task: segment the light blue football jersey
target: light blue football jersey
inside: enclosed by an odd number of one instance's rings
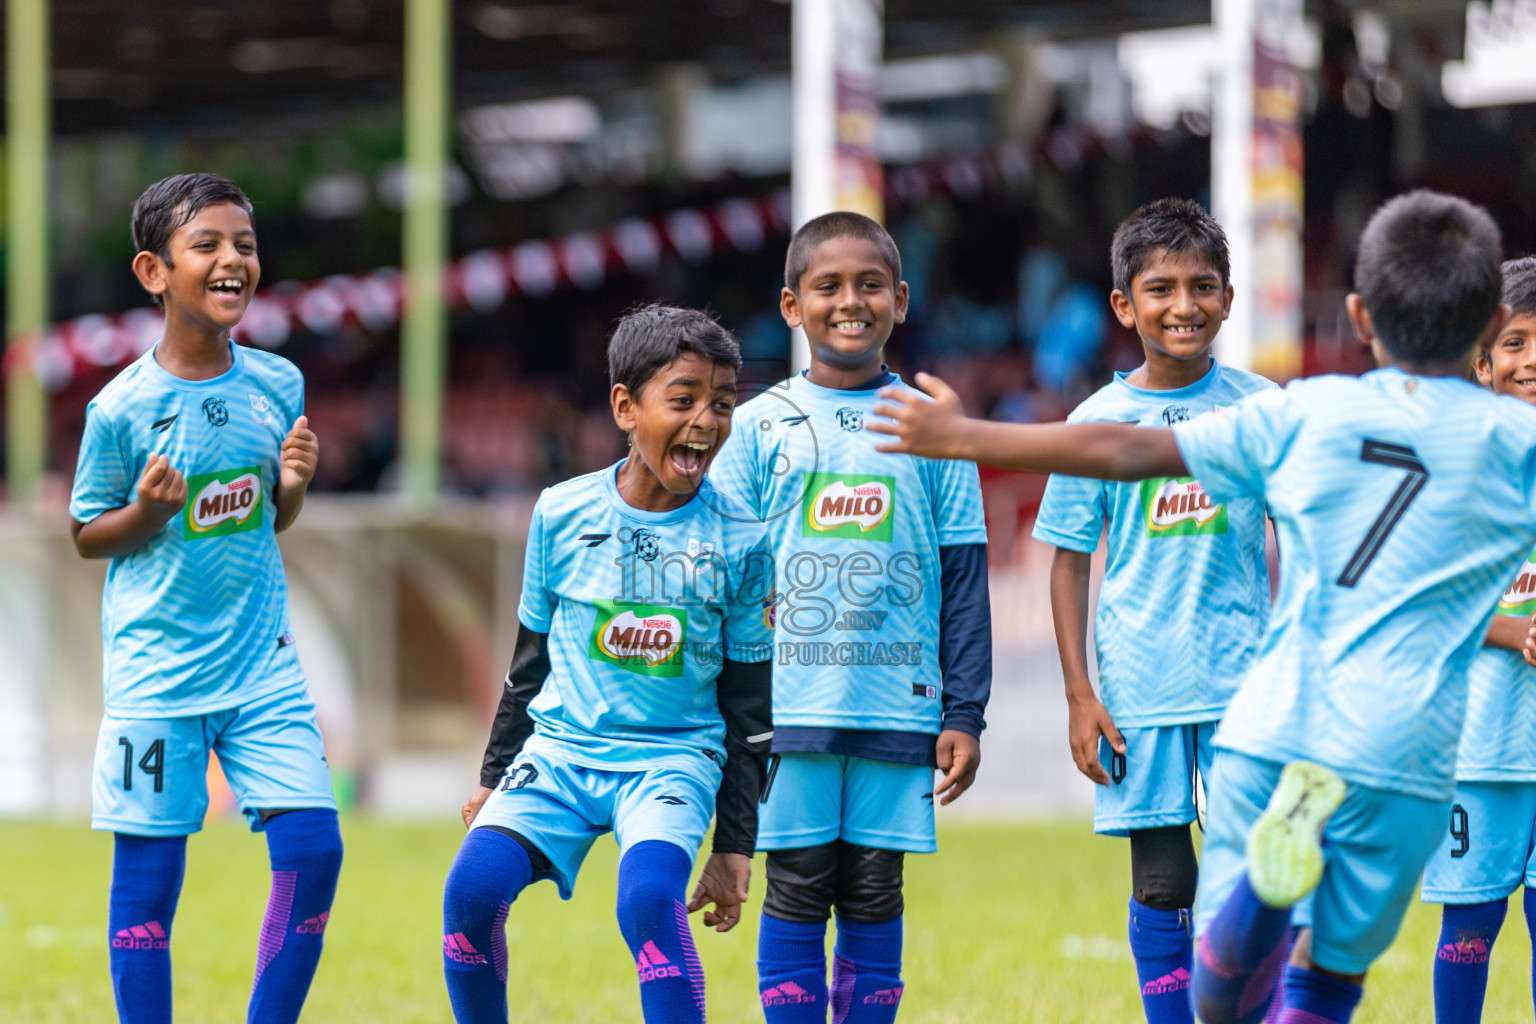
[[[1536,672],[1518,652],[1484,646],[1477,651],[1470,670],[1467,711],[1458,751],[1456,775],[1458,780],[1500,782],[1536,782]],[[1536,610],[1536,551],[1529,553],[1515,580],[1500,599],[1494,614],[1514,616],[1528,621]]]
[[[1032,536],[1060,548],[1091,554],[1105,534],[1108,553],[1097,605],[1094,631],[1100,698],[1120,728],[1135,728],[1205,722],[1220,718],[1258,647],[1269,615],[1271,601],[1265,550],[1265,515],[1263,502],[1247,496],[1216,503],[1189,477],[1117,482],[1054,475],[1049,479]],[[1184,388],[1160,392],[1134,387],[1122,372],[1073,411],[1067,422],[1120,422],[1161,428],[1233,403],[1254,392],[1276,387],[1264,377],[1212,363],[1204,378]]]
[[[620,495],[615,482],[620,464],[546,488],[536,503],[529,528],[519,618],[526,628],[549,635],[550,674],[528,708],[536,728],[526,748],[591,768],[635,770],[673,765],[696,766],[703,755],[724,764],[724,728],[715,685],[723,660],[758,663],[771,657],[771,629],[767,621],[773,589],[772,559],[762,527],[740,506],[716,492],[707,479],[690,502],[667,513],[632,508]]]
[[[70,516],[83,523],[137,500],[137,485],[151,452],[164,453],[188,484],[187,506],[140,549],[110,561],[102,602],[103,668],[106,714],[123,719],[196,716],[228,709],[303,679],[289,624],[286,582],[275,534],[274,488],[280,474],[280,446],[304,406],[302,373],[285,358],[232,344],[233,367],[217,379],[186,381],[163,370],[150,350],[116,376],[89,404],[70,504]]]
[[[1493,395],[1462,379],[1416,376],[1383,368],[1359,378],[1331,376],[1302,380],[1173,427],[1184,461],[1216,501],[1246,496],[1267,502],[1282,552],[1280,588],[1270,628],[1218,730],[1216,745],[1273,761],[1314,760],[1355,784],[1436,800],[1451,798],[1456,754],[1466,710],[1469,666],[1482,643],[1496,602],[1536,541],[1536,410],[1513,398]]]
[[[775,636],[773,715],[776,727],[825,727],[935,734],[940,733],[943,683],[939,666],[940,547],[986,543],[986,531],[976,466],[875,451],[883,437],[863,429],[878,400],[878,389],[857,391],[824,388],[798,374],[737,407],[732,433],[709,471],[717,488],[744,502],[771,535],[779,585],[773,613]]]

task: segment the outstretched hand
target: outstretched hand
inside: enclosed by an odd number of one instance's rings
[[[705,911],[703,919],[705,926],[722,933],[731,930],[740,920],[742,904],[747,900],[752,861],[746,855],[734,853],[713,853],[707,861],[687,905],[689,913],[696,912],[713,903],[714,909]]]
[[[878,451],[906,453],[931,458],[963,458],[959,443],[960,426],[966,418],[958,395],[940,379],[930,374],[919,372],[914,381],[929,397],[917,394],[908,389],[888,387],[878,392],[882,402],[874,407],[873,413],[892,422],[874,419],[866,421],[865,429],[896,438],[891,442],[875,445]]]

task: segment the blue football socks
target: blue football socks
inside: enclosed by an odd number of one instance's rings
[[[442,948],[445,978],[453,1014],[458,1024],[504,1024],[507,1020],[507,952],[504,926],[512,903],[532,880],[533,870],[529,855],[514,838],[489,828],[475,828],[465,837],[449,873],[444,891]]]
[[[1280,1017],[1280,1024],[1347,1024],[1361,998],[1363,990],[1361,986],[1319,971],[1287,965],[1284,975],[1284,990],[1285,1008]]]
[[[248,1024],[293,1024],[297,1021],[319,961],[342,862],[343,850],[336,811],[329,809],[305,809],[286,812],[268,819],[264,827],[268,843],[272,880],[267,910],[260,935],[254,985],[248,1011]]]
[[[170,935],[185,870],[186,837],[144,837],[116,834],[109,908],[109,964],[119,1019],[122,1024],[168,1024],[172,1021]]]
[[[1531,938],[1533,952],[1532,956],[1531,979],[1533,1002],[1536,1002],[1536,895],[1531,888],[1527,887],[1523,893],[1523,906],[1528,932]]]
[[[1191,990],[1194,1012],[1203,1024],[1255,1024],[1263,1020],[1286,957],[1291,910],[1273,908],[1258,900],[1244,873],[1228,899],[1199,940]]]
[[[838,916],[830,997],[833,1024],[892,1024],[895,1020],[903,990],[901,971],[903,937],[902,918],[880,923],[860,923]]]
[[[764,912],[760,918],[757,964],[761,1005],[768,1024],[825,1024],[827,1017],[827,964],[825,946],[826,922],[807,923],[781,920]]]
[[[1189,995],[1192,965],[1191,910],[1187,908],[1166,910],[1149,907],[1132,897],[1129,902],[1129,939],[1140,986],[1142,1003],[1148,1024],[1194,1024]]]
[[[1507,913],[1507,899],[1475,904],[1447,904],[1443,907],[1442,924],[1433,971],[1435,1018],[1437,1024],[1475,1024],[1481,1019],[1488,978],[1490,953]]]
[[[635,844],[624,854],[619,865],[617,911],[620,930],[635,959],[645,1024],[702,1024],[705,1017],[704,973],[692,938],[684,897],[693,859],[680,847],[668,841],[652,840]]]

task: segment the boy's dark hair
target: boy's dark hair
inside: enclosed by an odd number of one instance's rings
[[[1501,302],[1510,306],[1515,316],[1536,317],[1536,257],[1529,256],[1504,262],[1501,267]]]
[[[1362,298],[1381,343],[1392,356],[1407,363],[1441,364],[1464,358],[1498,308],[1501,291],[1501,239],[1499,229],[1485,210],[1463,199],[1426,190],[1417,190],[1392,198],[1372,215],[1361,237],[1355,271],[1355,290]]]
[[[1221,226],[1208,211],[1192,200],[1168,196],[1143,205],[1123,220],[1114,233],[1111,248],[1112,287],[1129,296],[1134,278],[1144,269],[1148,261],[1159,252],[1171,253],[1196,252],[1217,271],[1224,287],[1230,282],[1230,258],[1227,238]]]
[[[633,310],[621,318],[611,338],[608,349],[610,385],[624,385],[636,400],[656,372],[684,354],[696,354],[717,365],[728,365],[735,371],[740,371],[742,360],[737,339],[706,312],[652,303]]]
[[[168,266],[172,265],[168,245],[173,233],[207,207],[224,203],[236,204],[253,217],[253,209],[249,200],[238,186],[224,177],[209,173],[192,173],[170,176],[149,186],[134,203],[131,220],[132,238],[136,252],[147,251],[159,256]]]
[[[867,216],[849,211],[834,211],[814,218],[802,225],[794,234],[789,244],[785,266],[785,286],[798,295],[801,279],[808,270],[813,253],[821,244],[834,238],[851,237],[866,241],[875,247],[891,272],[893,287],[902,281],[901,259],[895,242],[882,225]]]

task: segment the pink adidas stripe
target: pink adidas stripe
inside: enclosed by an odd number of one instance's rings
[[[674,900],[675,912],[686,970],[692,990],[693,997],[702,1020],[705,1014],[706,1003],[705,999],[704,972],[694,944],[685,904],[679,900]]]
[[[282,949],[289,924],[296,885],[297,871],[273,871],[272,876],[272,885],[268,904],[258,945],[258,957],[253,988],[258,986],[265,970]]]

